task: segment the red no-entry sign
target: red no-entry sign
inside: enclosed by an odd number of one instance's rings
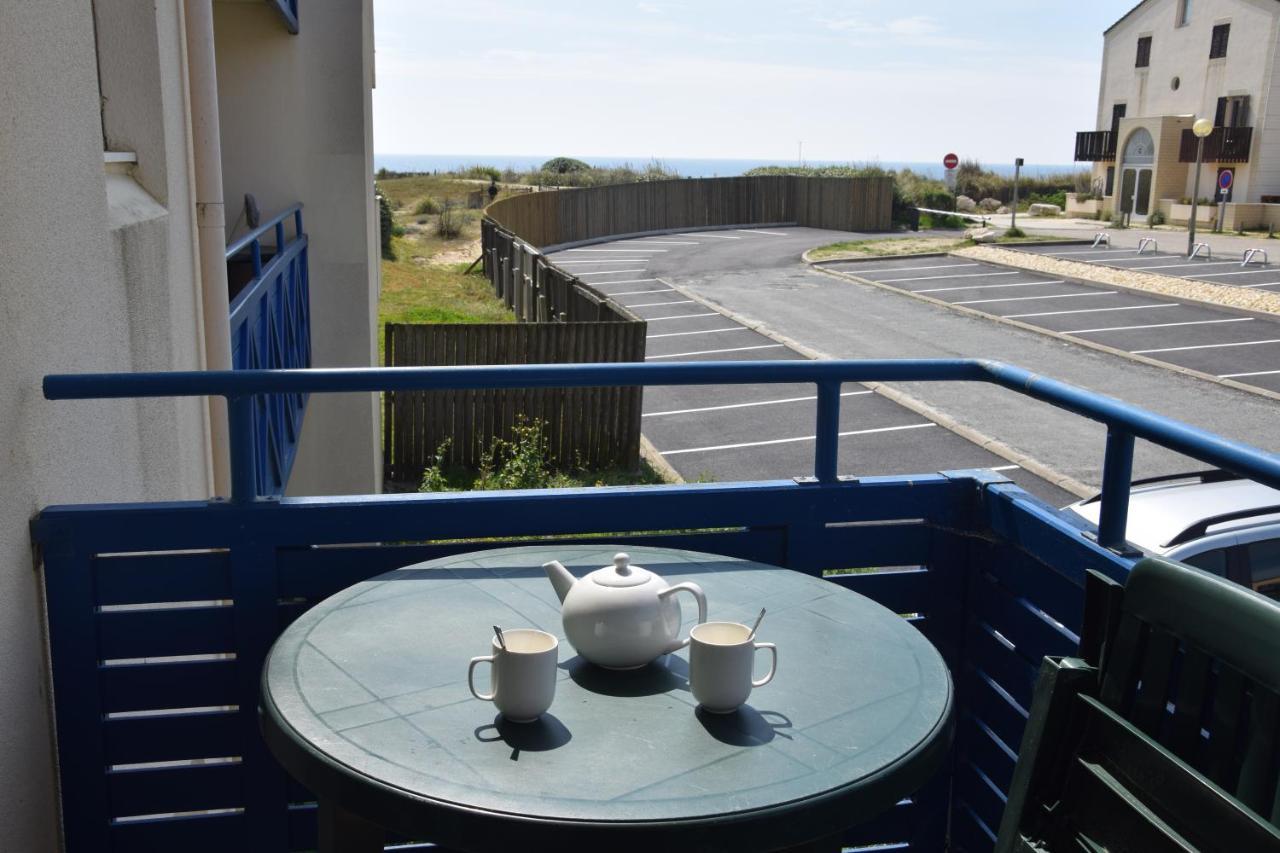
[[[955,169],[959,163],[959,157],[954,153],[947,153],[943,160],[944,167],[947,169]]]

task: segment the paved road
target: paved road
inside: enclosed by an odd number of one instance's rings
[[[628,258],[627,264],[594,265],[588,278],[649,318],[710,313],[672,285],[723,306],[827,354],[839,358],[990,357],[1012,362],[1272,450],[1280,450],[1274,402],[1255,395],[957,312],[874,287],[856,284],[806,269],[798,259],[804,248],[857,236],[784,227],[775,235],[729,232],[642,239],[560,253],[557,262]],[[704,472],[719,479],[808,473],[812,441],[757,442],[801,438],[800,426],[811,424],[813,401],[772,402],[813,395],[811,389],[751,389],[735,389],[652,389],[646,392],[645,434],[663,451],[690,451],[668,457],[690,479]],[[907,383],[897,386],[969,426],[996,437],[1083,482],[1098,485],[1104,429],[999,388],[955,383]],[[900,428],[848,437],[842,441],[842,471],[854,473],[921,471],[977,465],[1008,466],[939,427],[913,426],[927,421],[878,397],[865,395],[845,400],[846,429]],[[770,339],[748,331],[709,331],[736,325],[725,317],[691,317],[653,322],[650,335],[696,330],[705,334],[650,339],[650,355],[689,358],[796,357]],[[1135,465],[1135,477],[1193,469],[1200,466],[1140,442]],[[1065,503],[1019,470],[1011,476],[1056,503]],[[716,349],[736,352],[680,355]]]
[[[999,317],[1013,319],[1054,332],[1273,391],[1280,391],[1280,317],[1212,307],[1159,295],[1075,281],[954,257],[946,256],[885,261],[869,260],[829,264],[827,268]],[[1140,265],[1129,263],[1123,268],[1165,272],[1185,271],[1197,277],[1241,275],[1238,259],[1227,273],[1198,260],[1191,265],[1146,253]],[[1040,248],[1036,253],[1075,260],[1095,257],[1098,251],[1079,246]],[[1131,251],[1102,250],[1118,266],[1135,254]],[[1280,278],[1274,270],[1243,273],[1268,278],[1280,286]]]
[[[799,255],[807,248],[859,236],[813,229],[782,228],[703,232],[619,241],[556,252],[555,262],[612,295],[648,321],[647,361],[800,359],[805,357],[770,337],[763,336],[674,289],[659,276],[674,269],[718,276],[740,270],[755,276],[798,270]],[[815,390],[807,385],[754,385],[750,386],[647,387],[642,427],[646,436],[685,479],[736,480],[804,476],[813,473]],[[996,469],[1056,506],[1074,500],[1073,496],[859,384],[843,388],[839,472],[854,475],[918,473],[977,467]]]

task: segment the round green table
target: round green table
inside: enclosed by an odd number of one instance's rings
[[[262,676],[261,723],[269,747],[290,773],[319,797],[321,850],[381,850],[384,829],[461,850],[537,849],[772,850],[830,840],[846,827],[867,821],[918,789],[946,760],[953,727],[953,684],[936,649],[907,621],[861,595],[794,571],[721,556],[670,549],[594,544],[520,547],[457,555],[399,569],[350,587],[310,609],[279,636]],[[778,675],[735,714],[720,716],[699,711],[687,685],[687,649],[634,672],[612,672],[586,663],[563,638],[559,601],[540,564],[556,557],[578,576],[608,563],[620,548],[671,584],[694,580],[707,592],[710,620],[750,621],[764,605],[769,611],[757,637],[778,644]],[[535,724],[509,724],[467,690],[468,659],[489,652],[493,626],[542,628],[561,637],[559,678],[552,710]],[[693,619],[686,607],[684,637]]]

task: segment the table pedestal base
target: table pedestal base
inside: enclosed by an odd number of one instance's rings
[[[336,804],[323,798],[319,802],[319,853],[384,853],[385,834],[382,828],[346,811]]]

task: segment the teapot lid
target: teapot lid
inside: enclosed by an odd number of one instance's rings
[[[588,575],[594,582],[600,585],[610,587],[628,587],[641,585],[648,582],[654,575],[644,568],[631,565],[629,555],[625,553],[617,553],[614,558],[612,566],[606,566],[594,571]]]

